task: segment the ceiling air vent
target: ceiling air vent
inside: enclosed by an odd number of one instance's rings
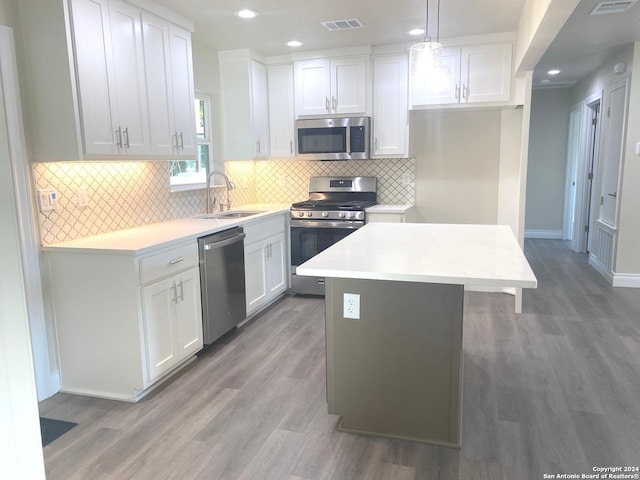
[[[331,31],[359,28],[364,27],[363,23],[357,19],[349,19],[347,20],[340,20],[321,22],[324,27]]]
[[[637,2],[637,0],[619,0],[615,1],[611,1],[598,3],[591,13],[590,15],[596,15],[614,13],[620,13],[628,10],[631,6]]]

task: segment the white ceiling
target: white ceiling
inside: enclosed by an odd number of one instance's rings
[[[278,55],[298,51],[365,45],[380,45],[410,42],[416,39],[407,33],[411,28],[424,27],[426,0],[154,0],[194,21],[196,29],[193,38],[215,50],[249,48],[267,56]],[[561,68],[561,74],[553,78],[552,85],[568,85],[576,82],[597,68],[612,51],[623,45],[640,39],[640,1],[623,14],[588,16],[599,0],[581,0],[578,6],[537,66],[534,75],[534,85],[547,76],[546,71],[551,68]],[[525,0],[441,0],[439,33],[442,38],[511,31],[516,31]],[[365,28],[332,32],[325,29],[319,22],[356,18],[364,24]],[[243,8],[250,8],[259,12],[259,16],[251,20],[240,20],[233,12]],[[430,15],[429,30],[432,37],[436,34],[436,0],[429,0]],[[293,39],[304,41],[304,46],[296,49],[285,46],[286,42]]]
[[[294,51],[365,45],[378,45],[402,43],[416,39],[406,33],[412,28],[425,27],[426,0],[154,0],[160,4],[166,6],[195,22],[196,30],[194,37],[200,42],[217,50],[250,48],[266,56],[284,54]],[[512,31],[516,31],[524,0],[441,0],[440,19],[440,37],[447,37]],[[364,24],[366,28],[329,32],[319,22],[356,18]],[[429,32],[433,38],[436,32],[436,10],[437,0],[429,0],[430,10]],[[240,20],[233,12],[243,8],[250,8],[259,12],[259,16],[251,20]],[[303,47],[295,49],[286,46],[286,42],[293,39],[305,42]]]
[[[558,86],[574,84],[598,68],[610,54],[624,45],[640,40],[640,2],[636,3],[623,13],[598,15],[591,16],[590,13],[601,0],[581,0],[574,11],[539,62],[534,71],[534,85],[540,85],[540,80],[546,78],[551,79],[551,83],[546,86]],[[561,73],[553,78],[545,73],[553,68],[561,69]]]

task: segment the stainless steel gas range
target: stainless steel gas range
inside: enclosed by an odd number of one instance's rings
[[[324,295],[324,278],[316,277],[300,277],[296,275],[296,267],[361,227],[365,225],[365,209],[370,206],[376,204],[377,190],[377,177],[310,177],[309,188],[309,199],[302,202],[294,203],[290,209],[291,247],[291,289],[293,293],[316,295]]]

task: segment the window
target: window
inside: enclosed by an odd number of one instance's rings
[[[212,130],[211,125],[211,98],[207,95],[201,94],[197,94],[195,100],[195,109],[197,152],[197,158],[193,160],[176,160],[171,162],[170,171],[170,185],[172,191],[196,189],[205,187],[207,176],[210,169],[212,146],[211,134]]]

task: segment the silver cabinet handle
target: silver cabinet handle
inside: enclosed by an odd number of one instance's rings
[[[375,137],[374,142],[374,152],[377,152],[378,150],[378,139],[379,138]]]
[[[184,301],[184,284],[182,280],[181,280],[179,284],[180,292],[179,299],[182,301]]]
[[[459,102],[460,98],[460,88],[459,84],[456,84],[455,87],[455,97]]]
[[[330,112],[329,98],[327,97],[325,97],[325,105],[327,112]]]
[[[172,144],[173,146],[176,150],[179,149],[178,136],[178,135],[177,131],[175,131],[172,137]],[[173,140],[175,140],[175,144],[174,142]]]
[[[177,148],[184,150],[184,143],[183,136],[183,132],[179,132],[181,133],[178,135],[179,141],[179,147]]]
[[[332,96],[332,108],[334,112],[334,114],[337,110],[337,102],[334,96]]]
[[[617,192],[613,192],[615,193],[608,193],[608,196],[610,196],[614,198],[617,198]]]
[[[173,259],[168,262],[170,266],[171,265],[174,265],[179,263],[183,261],[184,261],[184,257],[178,257],[174,259]]]
[[[173,302],[177,304],[178,300],[177,291],[177,287],[175,282],[174,280],[173,285],[171,288],[173,291]]]
[[[463,98],[464,96],[465,100],[468,100],[470,94],[470,90],[468,86],[463,84]]]
[[[270,244],[268,245],[269,253],[269,258],[273,257],[272,256],[272,244]]]
[[[117,137],[117,147],[119,148],[123,148],[122,137],[122,129],[119,127],[118,127],[115,132]]]
[[[264,253],[265,259],[268,259],[268,245],[264,247]]]
[[[125,148],[129,149],[130,147],[129,136],[128,127],[124,129],[125,144]]]
[[[290,153],[293,154],[293,141],[290,141]]]
[[[258,156],[260,153],[260,143],[259,139],[256,143],[256,155]]]

